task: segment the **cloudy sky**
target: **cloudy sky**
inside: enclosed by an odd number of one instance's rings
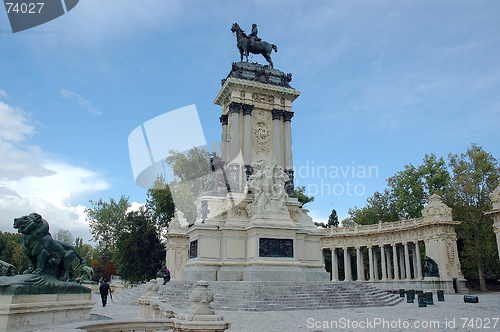
[[[476,143],[500,159],[500,92],[500,1],[249,1],[85,0],[60,18],[35,28],[13,34],[5,10],[0,12],[0,231],[12,231],[13,218],[37,211],[50,222],[52,234],[63,228],[89,241],[90,236],[83,211],[89,200],[108,199],[128,195],[132,202],[145,203],[145,190],[135,186],[128,151],[128,136],[136,127],[161,114],[192,104],[196,105],[207,142],[220,140],[219,106],[212,103],[220,88],[220,79],[225,78],[239,55],[230,27],[236,21],[249,33],[252,23],[258,23],[260,37],[278,46],[278,52],[272,54],[275,68],[294,75],[291,85],[302,93],[292,106],[296,116],[292,120],[294,160],[298,185],[304,184],[317,200],[307,206],[316,221],[325,221],[333,207],[342,219],[350,207],[364,205],[367,197],[386,186],[385,179],[410,163],[419,164],[425,154],[434,153],[439,156],[464,152],[471,143]],[[316,174],[317,166],[327,167],[328,174]],[[261,56],[254,56],[252,61],[265,62]],[[337,176],[329,172],[337,167]]]

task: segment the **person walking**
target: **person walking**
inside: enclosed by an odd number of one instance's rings
[[[100,285],[99,289],[102,301],[102,302],[103,307],[105,307],[107,302],[108,293],[111,293],[110,285],[107,283],[105,278],[101,277],[100,281]]]

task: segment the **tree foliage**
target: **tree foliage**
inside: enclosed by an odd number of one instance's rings
[[[100,199],[96,201],[89,200],[92,206],[91,208],[85,208],[86,220],[89,224],[92,235],[99,248],[104,252],[109,251],[114,254],[116,248],[116,244],[124,226],[126,217],[127,209],[130,207],[129,198],[122,195],[118,202],[111,198],[109,203]]]
[[[497,280],[500,273],[498,265],[498,255],[493,230],[493,219],[484,215],[484,211],[491,209],[491,203],[488,195],[498,186],[499,168],[498,160],[478,146],[473,144],[464,154],[449,154],[449,162],[453,175],[447,199],[447,203],[453,208],[454,220],[463,221],[457,228],[457,234],[462,245],[460,247],[463,268],[467,272],[466,277],[477,277],[480,281],[481,290],[486,290],[486,275],[492,276],[496,275]],[[475,275],[471,271],[477,271]]]
[[[165,251],[164,247],[160,241],[158,231],[148,213],[144,210],[141,211],[128,213],[126,219],[126,227],[120,236],[117,245],[117,251],[116,260],[118,273],[126,280],[136,282],[156,278],[156,272],[160,269],[165,258]]]
[[[328,222],[327,224],[320,222],[314,222],[315,225],[319,227],[324,228],[338,227],[339,225],[339,221],[337,213],[338,212],[334,209],[332,209],[332,211],[330,215],[329,214]]]
[[[500,173],[498,160],[475,144],[472,144],[464,154],[448,154],[448,165],[442,157],[438,158],[433,154],[425,156],[421,166],[406,165],[403,171],[398,172],[387,180],[388,187],[382,193],[376,192],[368,198],[366,207],[349,209],[349,218],[341,222],[345,226],[373,224],[379,221],[390,222],[405,219],[421,217],[421,212],[432,194],[441,195],[448,206],[452,207],[454,220],[461,221],[461,225],[456,227],[459,254],[465,278],[480,279],[481,290],[486,290],[486,277],[499,279],[500,275],[499,259],[492,226],[493,222],[491,218],[484,215],[484,211],[492,208],[488,195],[497,187]]]
[[[69,244],[73,246],[75,245],[75,241],[70,231],[63,229],[61,229],[55,234],[54,239],[62,242],[65,243]]]
[[[17,268],[17,273],[21,273],[28,268],[28,261],[26,256],[23,251],[22,244],[22,234],[18,233],[0,232],[0,260],[2,260],[13,265]]]
[[[301,186],[298,186],[294,189],[294,193],[298,200],[302,205],[300,206],[303,206],[308,203],[314,201],[314,196],[308,196],[305,194],[306,190],[305,184]]]
[[[181,153],[175,150],[170,150],[170,156],[165,159],[165,164],[173,170],[174,176],[174,180],[169,182],[169,187],[171,194],[174,198],[175,206],[178,210],[182,211],[189,223],[194,223],[197,215],[196,207],[193,203],[201,191],[203,181],[210,171],[210,159],[211,155],[208,151],[195,147],[185,153]]]
[[[175,207],[171,192],[169,187],[166,183],[163,175],[159,175],[153,184],[153,185],[147,192],[146,206],[151,213],[151,217],[154,224],[160,229],[168,226],[169,221],[174,217]]]

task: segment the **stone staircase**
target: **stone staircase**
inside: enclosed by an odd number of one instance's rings
[[[147,292],[147,284],[142,284],[135,287],[125,290],[115,295],[113,295],[113,299],[114,303],[121,305],[139,305],[138,300],[143,294]]]
[[[271,282],[219,281],[210,283],[210,288],[214,293],[214,300],[211,305],[216,310],[245,310],[249,311],[288,310],[301,310],[383,306],[392,306],[404,300],[398,296],[378,289],[372,286],[359,282]],[[158,293],[165,298],[170,305],[179,308],[186,308],[190,305],[189,298],[189,291],[193,289],[195,282],[171,281],[165,285],[161,285]]]

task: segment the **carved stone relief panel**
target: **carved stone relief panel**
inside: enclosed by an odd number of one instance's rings
[[[271,122],[271,113],[258,110],[252,117],[253,122],[252,131],[252,146],[257,154],[268,154],[270,151],[270,145],[271,131],[269,125]]]
[[[271,104],[274,104],[274,96],[265,94],[254,92],[252,94],[252,99],[256,102]]]

